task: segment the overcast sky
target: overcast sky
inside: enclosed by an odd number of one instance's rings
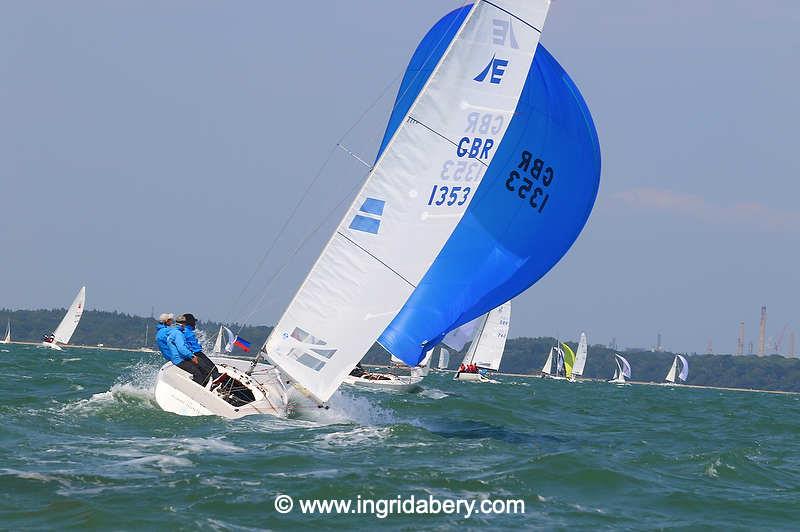
[[[341,151],[336,151],[316,185],[302,196],[338,140],[355,123],[343,142],[359,156],[372,160],[403,70],[419,39],[440,16],[461,3],[447,0],[266,2],[170,1],[0,1],[0,306],[15,308],[65,307],[85,283],[88,307],[137,313],[190,311],[204,318],[274,324],[339,218],[342,203],[365,176],[365,168]],[[548,275],[515,301],[511,336],[559,335],[572,339],[585,329],[591,342],[650,347],[661,330],[667,348],[703,352],[710,339],[716,352],[734,352],[739,321],[745,320],[748,340],[756,341],[760,305],[769,307],[768,336],[778,337],[785,323],[799,331],[800,223],[799,102],[800,2],[735,0],[669,2],[558,0],[552,6],[541,40],[577,82],[592,111],[602,147],[603,169],[598,199],[588,225],[568,254]],[[301,197],[300,214],[284,233],[243,298],[237,297]],[[295,256],[293,250],[321,225]]]

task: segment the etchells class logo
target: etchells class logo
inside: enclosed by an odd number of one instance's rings
[[[488,77],[490,84],[500,84],[503,76],[509,63],[509,60],[496,58],[494,54],[491,59],[483,70],[473,79],[478,82],[484,82]]]
[[[385,205],[385,201],[378,199],[367,197],[359,210],[359,214],[356,214],[349,226],[350,229],[368,233],[377,234],[380,226],[381,220]]]

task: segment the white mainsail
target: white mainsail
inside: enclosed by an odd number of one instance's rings
[[[576,353],[575,361],[572,372],[573,376],[582,376],[586,362],[588,353],[588,343],[586,334],[582,331]]]
[[[233,351],[234,343],[236,339],[236,335],[228,328],[221,325],[213,348],[213,353],[219,354],[230,353]],[[225,342],[225,334],[227,336],[227,340]],[[224,340],[226,345],[222,344]]]
[[[484,315],[477,333],[464,359],[464,365],[473,363],[479,367],[495,371],[499,369],[505,346],[510,323],[511,302],[507,302]]]
[[[212,353],[222,353],[223,348],[222,344],[223,338],[223,326],[220,326],[215,342]]]
[[[479,0],[473,7],[371,171],[365,183],[263,347],[268,359],[282,370],[296,385],[319,402],[325,402],[394,318],[419,283],[461,219],[473,196],[471,187],[439,188],[442,166],[454,160],[477,162],[484,170],[491,162],[495,147],[500,145],[513,115],[530,68],[549,6],[549,0]],[[489,112],[499,120],[491,138],[464,137],[465,125],[474,111]],[[516,36],[514,47],[495,44],[496,22],[502,16]],[[481,178],[477,176],[470,184],[475,189]]]
[[[542,373],[546,374],[551,375],[552,369],[553,354],[555,348],[551,348],[545,363],[542,369]]]
[[[677,355],[673,360],[673,362],[668,373],[665,378],[666,382],[674,383],[675,381],[677,369],[678,360]]]
[[[443,370],[444,369],[448,369],[449,365],[450,352],[445,348],[441,346],[439,353],[439,358],[437,366],[437,369]]]
[[[11,343],[11,337],[10,318],[7,323],[7,329],[5,335],[3,339],[0,343],[4,344],[8,344]]]
[[[64,344],[68,344],[78,325],[84,310],[85,300],[85,293],[86,287],[84,286],[79,291],[72,303],[53,334],[55,342]]]

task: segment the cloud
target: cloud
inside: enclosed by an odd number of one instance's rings
[[[612,195],[613,199],[629,206],[654,211],[667,212],[693,218],[701,221],[723,225],[745,225],[751,228],[769,231],[797,231],[800,227],[800,212],[778,210],[761,203],[740,203],[732,205],[721,205],[710,202],[700,196],[654,188],[635,188]]]

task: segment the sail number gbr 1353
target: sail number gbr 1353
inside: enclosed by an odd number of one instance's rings
[[[539,158],[534,159],[530,151],[522,151],[518,167],[511,171],[505,183],[506,189],[515,194],[520,199],[525,201],[534,209],[541,213],[545,207],[549,198],[548,188],[554,179],[554,169]]]
[[[429,198],[428,205],[432,205],[439,206],[444,205],[451,206],[455,205],[459,206],[464,205],[468,199],[471,191],[471,187],[452,186],[442,185],[434,185]]]

